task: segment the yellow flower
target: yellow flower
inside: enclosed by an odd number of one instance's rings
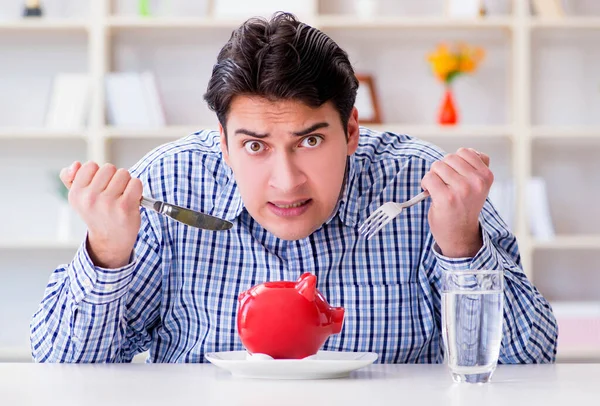
[[[452,49],[446,44],[440,44],[434,52],[430,53],[427,57],[428,62],[430,63],[434,74],[438,79],[444,82],[449,83],[457,76],[464,73],[472,73],[477,69],[478,65],[484,58],[484,52],[482,48],[470,46],[464,43],[458,43]]]

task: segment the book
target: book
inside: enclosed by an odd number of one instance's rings
[[[505,181],[496,180],[492,185],[488,194],[488,198],[492,203],[494,207],[507,226],[510,231],[514,231],[515,204],[516,186],[513,180],[503,180]]]
[[[480,17],[482,12],[483,5],[482,0],[447,0],[446,13],[449,17],[462,18],[467,18]]]
[[[90,80],[88,74],[72,73],[60,73],[54,77],[45,118],[45,127],[60,130],[79,130],[85,127],[89,113],[90,85]]]
[[[546,18],[557,18],[561,17],[565,15],[561,0],[532,0],[532,5],[536,15]]]
[[[153,72],[114,72],[107,75],[105,79],[107,116],[109,124],[114,126],[132,128],[159,128],[166,125],[164,112]]]
[[[555,233],[548,200],[546,183],[544,179],[540,177],[534,177],[529,180],[527,187],[527,211],[529,222],[530,231],[534,237],[540,240],[549,240],[555,237]]]
[[[140,74],[140,78],[142,82],[142,87],[144,92],[146,104],[152,127],[162,127],[166,125],[165,115],[157,84],[155,75],[150,71],[145,71]]]

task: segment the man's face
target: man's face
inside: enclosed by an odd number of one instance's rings
[[[221,147],[225,161],[232,168],[241,196],[250,215],[267,230],[281,239],[292,240],[305,238],[317,229],[331,216],[338,201],[343,183],[347,156],[353,154],[357,147],[359,133],[356,108],[352,112],[348,125],[348,141],[338,113],[330,101],[318,108],[312,108],[298,101],[270,101],[261,97],[236,96],[231,105],[226,125],[227,139],[221,127]]]

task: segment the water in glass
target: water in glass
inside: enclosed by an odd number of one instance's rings
[[[443,275],[442,294],[442,330],[447,362],[455,382],[485,383],[489,381],[496,367],[499,354],[502,336],[503,310],[503,284],[502,271],[482,271],[466,272],[448,272]]]

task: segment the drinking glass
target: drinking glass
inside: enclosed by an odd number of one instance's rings
[[[446,361],[455,382],[483,383],[489,382],[497,365],[502,337],[504,293],[503,270],[471,270],[467,271],[446,271],[442,273],[442,332]]]

